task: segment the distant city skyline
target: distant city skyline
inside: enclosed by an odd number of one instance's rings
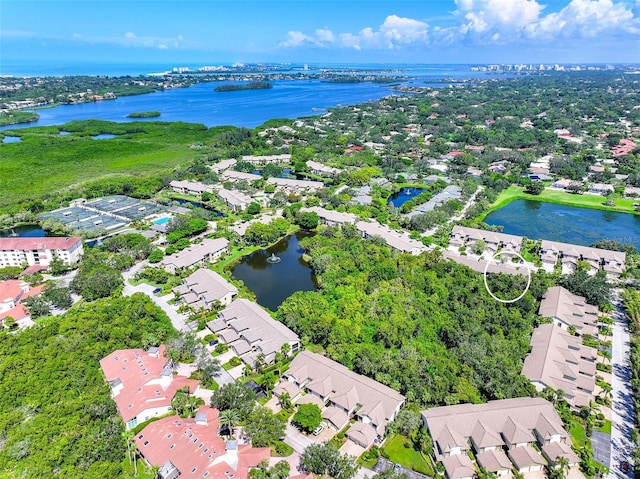
[[[350,63],[640,63],[640,0],[427,0],[316,1],[312,0],[264,1],[142,0],[116,1],[0,0],[0,73],[4,62],[25,61],[157,63],[212,65],[237,62]]]

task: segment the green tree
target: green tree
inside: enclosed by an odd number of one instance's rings
[[[284,436],[285,432],[286,422],[274,413],[268,408],[260,406],[253,410],[247,419],[244,429],[245,434],[250,438],[254,447],[264,447],[271,446],[275,447],[276,443]]]
[[[525,188],[525,192],[528,194],[535,195],[539,195],[544,191],[545,187],[544,183],[540,181],[533,181],[528,184],[527,184]]]
[[[293,417],[293,421],[301,427],[305,432],[311,432],[321,424],[322,420],[321,409],[315,404],[302,404],[298,406],[297,411]]]
[[[315,212],[302,212],[298,217],[298,223],[301,228],[309,230],[315,229],[318,225],[319,221],[319,215]]]
[[[289,477],[290,467],[289,463],[283,460],[276,463],[273,467],[269,467],[269,464],[267,460],[262,460],[257,467],[249,470],[249,479],[286,479]]]
[[[421,423],[421,416],[419,412],[405,408],[399,411],[394,421],[396,427],[398,432],[404,436],[409,437],[420,427]]]
[[[346,455],[341,455],[338,449],[330,443],[325,443],[321,444],[313,444],[306,447],[301,456],[301,463],[307,471],[317,475],[323,475],[328,476],[334,479],[351,479],[356,475],[358,468],[354,457]]]
[[[220,425],[224,427],[228,432],[229,436],[233,436],[235,427],[240,423],[240,416],[237,410],[228,409],[227,410],[221,411],[219,415]]]
[[[164,253],[163,251],[159,249],[155,249],[155,250],[151,252],[148,258],[149,263],[156,264],[154,263],[159,263],[164,257]]]
[[[256,396],[254,391],[246,387],[243,383],[238,381],[223,385],[213,393],[211,400],[211,406],[223,411],[231,409],[237,411],[243,421],[251,414],[255,406]]]
[[[246,210],[247,213],[251,215],[255,215],[261,212],[261,208],[260,204],[256,202],[251,202],[248,206]]]
[[[13,329],[16,325],[16,320],[11,316],[6,316],[3,321],[6,328]]]

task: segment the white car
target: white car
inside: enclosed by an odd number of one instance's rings
[[[318,436],[324,429],[324,425],[320,424],[317,428],[313,430],[312,434],[315,436]]]

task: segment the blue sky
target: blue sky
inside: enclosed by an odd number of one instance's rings
[[[530,63],[640,62],[640,0],[442,0],[348,1],[292,0],[288,1],[146,0],[109,1],[99,0],[64,1],[0,0],[0,64],[17,60],[52,61],[212,64],[236,62],[377,63]]]

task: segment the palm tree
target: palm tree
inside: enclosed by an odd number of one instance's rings
[[[135,446],[133,441],[134,437],[134,434],[132,430],[127,430],[122,433],[122,437],[126,440],[127,452],[130,464],[133,462],[134,466],[134,475],[137,476],[137,456],[135,450],[136,446]]]
[[[553,479],[565,479],[567,474],[569,470],[569,463],[567,458],[563,456],[557,456],[555,463],[555,468],[552,474]]]
[[[240,416],[238,412],[232,409],[228,409],[223,411],[219,413],[220,424],[226,427],[229,432],[229,436],[233,436],[234,428],[239,424],[240,420]]]
[[[283,409],[289,409],[292,405],[290,394],[286,392],[284,392],[278,397],[280,405]]]
[[[291,345],[288,343],[284,343],[281,348],[281,352],[285,358],[288,357],[288,356],[291,351]]]

